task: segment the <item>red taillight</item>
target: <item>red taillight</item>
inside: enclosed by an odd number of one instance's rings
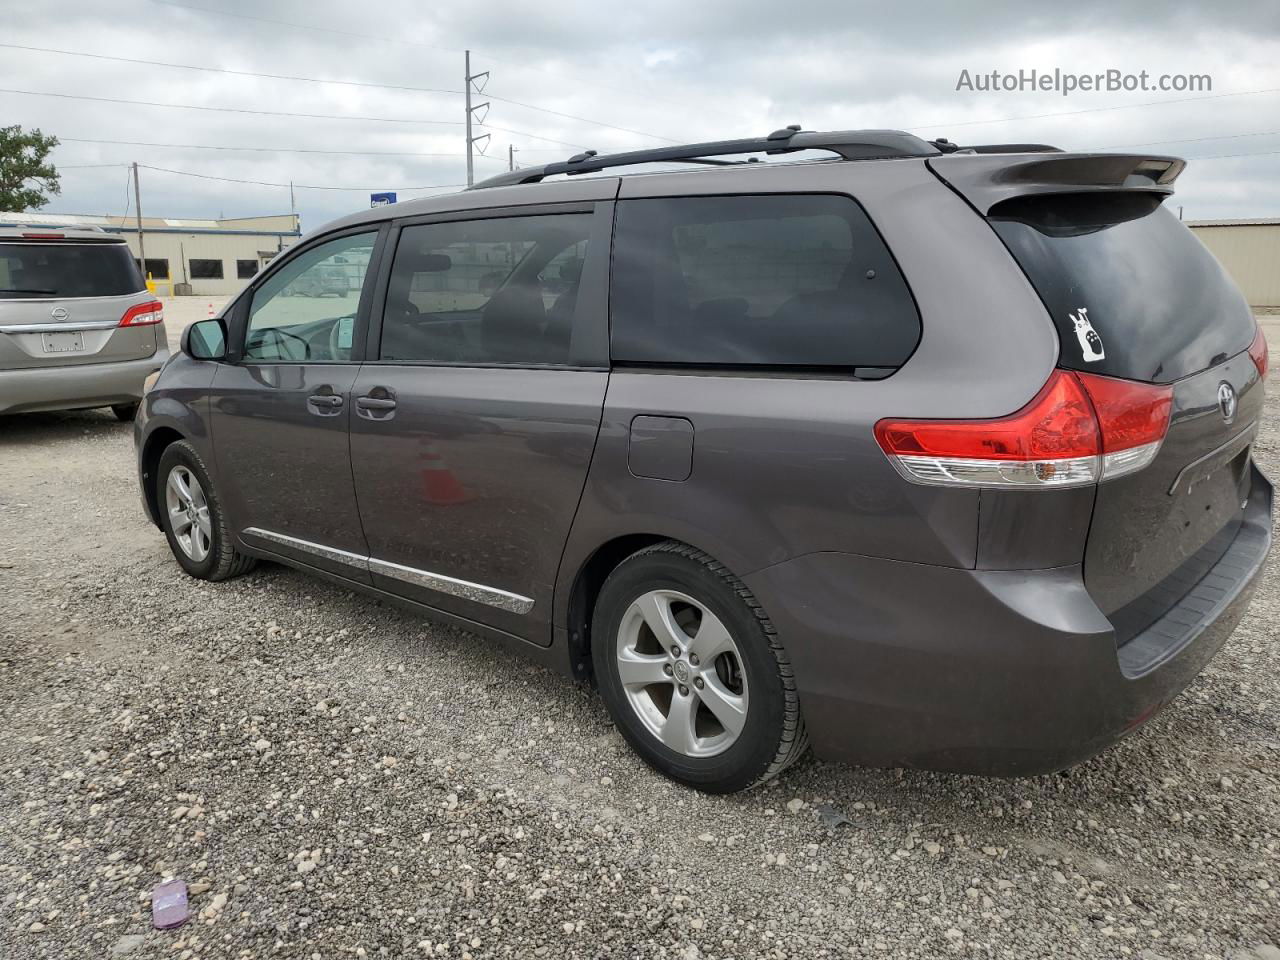
[[[1096,411],[1102,436],[1102,452],[1112,453],[1163,440],[1168,427],[1172,407],[1173,389],[1169,386],[1128,381],[1079,372],[1076,377],[1084,388]]]
[[[1259,372],[1261,378],[1265,381],[1269,362],[1269,354],[1268,345],[1263,330],[1259,327],[1256,335],[1248,350]]]
[[[65,235],[60,233],[41,233],[25,232],[21,234],[24,239],[47,240],[60,240],[65,239]]]
[[[1028,405],[1010,416],[987,420],[880,421],[875,428],[877,442],[907,479],[925,483],[962,486],[1037,487],[1077,486],[1129,473],[1152,462],[1167,429],[1172,403],[1172,388],[1055,370],[1042,390]]]
[[[163,321],[163,305],[158,299],[130,307],[121,318],[119,326],[124,327],[129,327],[158,324]]]

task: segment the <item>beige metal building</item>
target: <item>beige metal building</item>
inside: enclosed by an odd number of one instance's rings
[[[300,235],[299,218],[294,214],[244,218],[218,219],[179,219],[144,217],[142,223],[146,257],[145,272],[155,284],[157,293],[171,296],[175,285],[189,284],[191,294],[197,296],[227,295],[236,292],[281,250],[297,242]],[[9,222],[73,225],[90,225],[125,236],[136,260],[139,250],[136,219],[114,216],[25,213],[0,213],[0,223]]]
[[[1257,307],[1280,307],[1280,218],[1189,221],[1187,225],[1218,259],[1240,286],[1251,305]]]

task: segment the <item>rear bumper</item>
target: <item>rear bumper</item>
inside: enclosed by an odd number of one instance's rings
[[[1028,571],[963,570],[833,553],[807,555],[757,572],[745,579],[769,612],[791,657],[809,735],[818,756],[866,765],[899,766],[1004,776],[1034,775],[1064,768],[1094,755],[1145,721],[1174,697],[1205,667],[1244,616],[1271,543],[1272,486],[1255,467],[1253,488],[1237,538],[1219,564],[1162,619],[1117,651],[1115,631],[1085,589],[1080,565]]]
[[[86,408],[136,402],[142,398],[144,378],[164,364],[169,355],[168,346],[161,345],[152,355],[137,360],[12,370],[0,370],[0,414]]]

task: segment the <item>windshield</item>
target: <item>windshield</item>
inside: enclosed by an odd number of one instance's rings
[[[126,243],[24,243],[0,243],[0,299],[76,298],[121,296],[140,292],[145,286]]]
[[[1122,378],[1165,383],[1205,370],[1246,349],[1255,334],[1255,320],[1242,294],[1214,257],[1186,227],[1152,195],[1151,194],[1021,196],[996,206],[990,214],[991,224],[1022,267],[1049,310],[1061,336],[1061,366]]]

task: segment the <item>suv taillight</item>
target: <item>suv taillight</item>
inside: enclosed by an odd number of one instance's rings
[[[1261,379],[1265,382],[1268,366],[1269,354],[1267,342],[1262,328],[1259,326],[1255,337],[1248,350],[1259,372]]]
[[[164,318],[163,311],[163,305],[160,301],[156,300],[132,306],[126,311],[119,322],[119,327],[131,327],[157,324],[162,322]]]
[[[1172,388],[1056,369],[1038,395],[1026,406],[1010,416],[988,420],[882,420],[874,426],[878,444],[906,479],[927,484],[981,487],[1054,488],[1084,485],[1134,472],[1148,465],[1154,458],[1167,431],[1172,405]]]

